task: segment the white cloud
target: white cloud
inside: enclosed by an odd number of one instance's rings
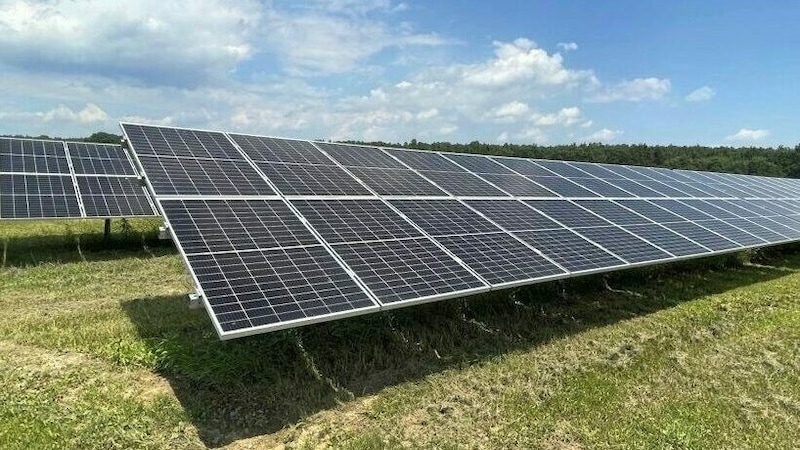
[[[581,121],[581,110],[577,107],[567,107],[562,109],[556,113],[544,114],[545,115],[535,114],[532,118],[534,122],[537,126],[545,126],[560,125],[569,126]]]
[[[534,42],[520,37],[511,43],[503,42],[494,42],[496,58],[486,63],[463,67],[463,78],[465,82],[481,86],[500,87],[525,82],[530,82],[540,85],[568,85],[575,84],[592,76],[591,71],[575,71],[567,69],[563,66],[563,58],[558,54],[548,54],[545,50],[538,48]]]
[[[503,121],[514,121],[524,115],[529,114],[530,108],[526,103],[520,102],[515,100],[501,105],[490,110],[488,116]]]
[[[579,48],[577,43],[573,42],[561,42],[557,44],[557,47],[561,50],[565,52],[574,51],[578,49]]]
[[[624,133],[620,130],[612,130],[607,128],[603,128],[583,138],[583,142],[606,142],[613,141]]]
[[[238,63],[250,57],[253,51],[251,36],[260,16],[258,3],[254,1],[237,2],[235,6],[221,0],[194,0],[119,2],[54,0],[46,2],[27,0],[0,3],[0,61],[9,66],[33,68],[41,72],[93,73],[100,72],[113,76],[128,77],[159,84],[195,84],[209,77],[222,77],[235,68]]]
[[[618,101],[624,101],[639,102],[649,100],[659,100],[671,91],[671,84],[670,79],[650,77],[648,78],[636,78],[632,80],[622,82],[616,85],[608,87],[589,97],[589,101],[604,103]]]
[[[685,99],[688,102],[700,102],[707,101],[711,99],[716,95],[716,91],[712,88],[708,86],[703,86],[693,91],[686,96]]]
[[[16,121],[37,121],[42,123],[59,122],[70,122],[82,124],[92,124],[100,122],[104,122],[108,120],[108,116],[106,112],[94,103],[87,103],[83,109],[76,111],[62,104],[46,111],[30,112],[0,112],[0,119]]]
[[[725,138],[727,141],[736,142],[753,142],[762,140],[770,135],[770,131],[765,129],[753,129],[741,128],[737,133],[730,135]]]

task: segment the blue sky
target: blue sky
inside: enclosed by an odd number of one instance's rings
[[[628,143],[787,146],[800,143],[796,110],[800,102],[800,33],[800,2],[690,1],[660,2],[626,1],[494,1],[490,2],[365,0],[295,1],[149,0],[134,2],[64,0],[36,1],[0,0],[0,134],[80,136],[96,131],[118,132],[118,120],[240,131],[288,137],[401,141],[505,142],[550,144],[595,141]]]

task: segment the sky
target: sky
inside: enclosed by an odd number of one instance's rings
[[[103,1],[93,0],[0,0],[0,133],[78,137],[101,131],[119,133],[119,120],[310,139],[357,140],[393,142],[428,141],[559,144],[577,142],[632,143],[727,146],[792,146],[800,143],[798,121],[800,57],[800,2],[719,0],[662,2],[635,0],[517,1],[495,0],[488,2],[397,0],[237,0]]]

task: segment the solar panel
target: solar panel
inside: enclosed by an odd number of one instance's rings
[[[292,204],[319,234],[329,243],[382,240],[421,237],[422,233],[385,203],[377,199],[357,200],[315,199],[313,200],[292,200]]]
[[[486,285],[427,238],[393,240],[334,244],[333,249],[368,287],[383,305],[397,304],[410,301],[418,303],[427,301],[433,297],[464,295],[470,291],[484,291]]]
[[[333,165],[332,161],[327,157],[312,144],[306,141],[302,141],[235,134],[228,134],[232,141],[236,143],[248,157],[255,161],[328,165]]]
[[[391,169],[350,167],[349,170],[357,177],[379,195],[433,196],[447,196],[446,193],[413,171],[405,169]]]
[[[551,230],[541,230],[526,232],[518,232],[514,234],[572,273],[622,266],[625,262],[573,232],[565,229],[553,229]]]
[[[713,251],[724,251],[739,247],[737,243],[694,223],[688,222],[675,222],[663,224],[663,226],[704,246]]]
[[[256,161],[256,165],[282,195],[371,195],[370,191],[343,169],[332,165],[328,166],[320,165],[274,163]]]
[[[0,218],[5,219],[59,218],[68,217],[81,217],[81,213],[76,192],[71,177],[67,175],[38,175],[16,174],[0,174]]]
[[[668,169],[418,151],[123,124],[123,129],[155,195],[221,337],[228,338],[364,313],[574,275],[674,260],[800,239],[800,182],[746,176],[674,171]],[[120,185],[102,185],[96,202],[83,204],[88,214],[115,199],[115,190],[135,187],[135,175],[124,175]],[[94,161],[81,161],[77,147],[71,158],[88,173],[97,167],[110,171],[100,153],[84,157]],[[79,183],[89,183],[88,175],[78,175]]]
[[[436,153],[417,151],[393,149],[385,149],[387,153],[397,158],[405,164],[413,169],[422,170],[455,172],[463,171],[464,170],[440,154]]]
[[[634,195],[616,187],[611,184],[599,179],[591,178],[570,178],[571,181],[603,197],[616,197],[620,198],[629,197],[634,197]]]
[[[122,126],[129,141],[139,156],[148,155],[200,158],[242,159],[241,155],[234,145],[222,133],[214,132],[131,124],[123,123]]]
[[[618,225],[626,225],[649,224],[653,222],[643,216],[635,213],[609,200],[578,200],[574,202],[582,207],[591,211],[609,221]]]
[[[222,337],[251,334],[267,329],[273,330],[295,326],[299,323],[311,323],[318,319],[328,319],[369,312],[377,309],[377,305],[355,282],[323,246],[279,248],[241,252],[188,254],[187,260],[197,280]]]
[[[181,195],[274,195],[275,193],[269,185],[249,163],[243,160],[238,161],[218,159],[208,159],[159,157],[140,155],[139,159],[142,168],[156,196]]]
[[[559,224],[541,214],[525,204],[516,200],[469,200],[464,203],[478,211],[490,220],[504,229],[512,231],[518,231],[552,229],[561,228]]]
[[[126,151],[121,146],[117,145],[89,143],[67,142],[72,165],[76,174],[107,175],[125,175],[139,177]]]
[[[190,254],[237,251],[315,245],[320,243],[301,221],[282,200],[160,200],[161,207],[185,253]]]
[[[478,214],[456,200],[393,200],[389,202],[419,227],[432,236],[473,234],[497,232],[501,230]]]
[[[531,249],[507,233],[492,233],[486,234],[451,236],[437,237],[436,239],[446,247],[490,284],[496,286],[527,281],[566,274],[566,272]]]
[[[463,172],[450,172],[420,171],[421,174],[452,195],[457,196],[509,196],[507,194],[484,181],[475,174]]]
[[[735,242],[741,246],[746,247],[761,245],[766,244],[766,241],[740,228],[738,228],[722,220],[704,220],[696,223],[699,225],[725,237],[726,238]]]
[[[327,153],[335,160],[341,164],[346,166],[371,167],[397,169],[405,169],[405,166],[378,148],[326,143],[317,143],[316,145]]]
[[[556,176],[531,176],[530,179],[551,191],[563,197],[582,198],[600,197],[598,195],[565,178],[561,178]]]
[[[673,232],[668,229],[657,224],[647,224],[645,225],[633,225],[623,227],[624,229],[670,253],[676,256],[684,256],[701,254],[709,251],[709,250]]]
[[[139,179],[135,177],[80,176],[76,178],[78,185],[78,189],[84,208],[86,217],[102,217],[106,218],[119,217],[154,216],[154,211],[147,194]]]
[[[657,261],[671,258],[671,255],[661,250],[647,242],[619,228],[612,226],[604,226],[602,227],[593,227],[576,229],[575,231],[595,243],[617,256],[630,263],[639,263]]]
[[[484,173],[479,176],[503,191],[514,196],[527,197],[556,197],[556,194],[537,184],[524,176],[512,174],[488,174]]]
[[[556,200],[530,200],[525,202],[546,215],[562,224],[571,228],[599,226],[609,225],[609,222],[571,202]]]
[[[22,139],[0,138],[0,172],[15,173],[60,174],[70,174],[70,169],[62,141],[53,141]]]
[[[476,173],[491,174],[514,174],[514,172],[508,168],[483,155],[446,154],[445,157],[454,162],[468,171]]]
[[[530,160],[518,158],[490,157],[495,161],[519,174],[526,176],[554,176],[554,173],[536,164]]]

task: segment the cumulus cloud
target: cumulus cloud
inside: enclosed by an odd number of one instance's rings
[[[578,49],[578,44],[574,42],[561,42],[557,44],[557,46],[560,50],[565,52],[574,51]]]
[[[707,101],[711,99],[716,95],[716,91],[712,88],[708,86],[703,86],[688,94],[684,99],[688,102],[702,102]]]
[[[730,142],[754,142],[762,140],[770,135],[770,131],[765,129],[751,129],[743,128],[734,134],[727,136],[725,139]]]
[[[619,101],[623,101],[638,102],[650,100],[659,100],[671,91],[671,84],[670,79],[650,77],[648,78],[636,78],[632,80],[624,81],[616,85],[607,87],[589,97],[589,101],[604,103]]]
[[[620,130],[612,130],[607,128],[603,128],[583,138],[583,142],[606,142],[613,141],[624,133]]]
[[[259,3],[252,1],[244,1],[233,4],[219,0],[194,0],[119,2],[55,0],[45,2],[28,0],[0,3],[0,59],[5,65],[58,73],[103,73],[107,75],[127,77],[150,83],[167,84],[195,84],[211,77],[219,77],[228,73],[254,52],[251,38],[260,17]]]
[[[558,54],[548,54],[545,50],[538,48],[534,42],[523,38],[519,38],[512,42],[494,42],[496,58],[486,63],[463,67],[463,80],[468,83],[483,86],[504,86],[527,81],[542,85],[566,85],[575,84],[592,76],[591,71],[576,71],[565,68],[563,64],[563,58]]]
[[[522,116],[528,114],[531,108],[525,103],[514,100],[515,101],[508,102],[490,110],[488,115],[492,118],[503,121],[512,121],[516,120]]]
[[[91,124],[104,122],[108,120],[108,115],[104,110],[94,103],[87,103],[83,109],[75,110],[62,104],[46,111],[23,112],[0,112],[0,118],[7,120],[18,121],[36,121],[45,123],[54,122],[71,122],[83,124]]]
[[[567,107],[562,109],[556,113],[544,114],[535,114],[532,119],[537,126],[545,126],[560,125],[569,126],[581,121],[581,110],[577,107]]]

